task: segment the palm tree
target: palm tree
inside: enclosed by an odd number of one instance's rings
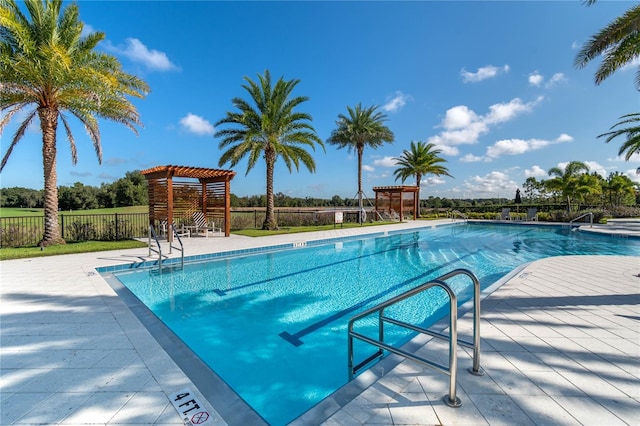
[[[572,161],[563,170],[559,167],[553,167],[548,172],[549,176],[555,176],[554,178],[546,181],[545,183],[548,188],[553,191],[557,191],[561,193],[564,198],[566,196],[568,212],[571,212],[571,198],[576,195],[578,187],[578,177],[583,173],[588,172],[589,168],[586,164],[576,161]]]
[[[324,149],[324,145],[309,122],[313,119],[309,114],[293,111],[296,107],[309,99],[303,96],[290,98],[291,93],[300,80],[285,81],[282,77],[272,86],[270,74],[267,69],[263,75],[258,75],[258,83],[244,76],[246,83],[242,86],[250,95],[255,106],[240,98],[233,98],[232,103],[240,112],[227,112],[226,117],[217,122],[216,126],[229,124],[237,126],[216,132],[215,137],[222,137],[219,148],[228,148],[219,159],[220,167],[229,162],[232,168],[242,159],[248,155],[247,175],[261,156],[266,161],[266,215],[262,229],[269,230],[277,228],[274,211],[273,176],[276,159],[280,156],[291,173],[293,165],[298,170],[301,161],[311,173],[315,171],[315,160],[303,146],[308,146],[315,150],[315,142]]]
[[[619,136],[626,134],[627,140],[622,145],[619,150],[618,155],[625,153],[625,160],[629,161],[632,155],[635,154],[640,153],[640,113],[632,113],[620,117],[621,121],[610,128],[611,131],[600,135],[597,137],[606,137],[605,143],[607,143]],[[628,127],[615,129],[626,124],[633,124]]]
[[[409,177],[415,176],[416,180],[417,191],[414,209],[417,218],[420,216],[420,186],[422,177],[428,174],[439,176],[445,175],[451,177],[446,167],[440,164],[447,161],[440,157],[441,150],[435,149],[434,143],[414,142],[410,142],[410,151],[404,149],[401,156],[394,159],[398,167],[394,172],[397,181],[400,178],[403,184]]]
[[[363,194],[362,187],[362,159],[365,146],[377,148],[386,142],[390,143],[394,141],[394,136],[392,132],[384,123],[386,120],[386,115],[378,111],[376,106],[372,106],[364,108],[359,104],[352,108],[347,105],[348,117],[340,113],[336,122],[337,128],[333,130],[327,142],[340,148],[347,148],[349,152],[356,151],[358,159],[358,206],[361,213],[363,211],[362,198]],[[362,223],[362,215],[359,215],[360,221]]]
[[[79,19],[78,4],[72,4],[63,9],[61,0],[24,0],[28,15],[24,15],[14,0],[0,0],[0,104],[0,108],[5,114],[0,123],[0,133],[14,115],[28,106],[34,106],[19,126],[0,164],[1,172],[13,150],[37,115],[42,133],[44,177],[44,234],[40,246],[65,242],[61,239],[58,221],[58,203],[56,161],[57,127],[59,119],[62,123],[71,147],[72,163],[77,164],[77,154],[75,140],[64,112],[69,112],[81,121],[93,143],[100,164],[102,160],[101,141],[97,117],[105,118],[123,124],[136,133],[135,125],[141,125],[138,112],[126,97],[131,96],[141,98],[150,90],[145,82],[121,70],[121,66],[115,57],[93,50],[104,37],[104,33],[96,32],[85,36],[81,35],[84,25]]]
[[[583,68],[592,60],[602,56],[602,61],[595,74],[595,83],[598,85],[616,71],[634,60],[640,56],[640,44],[637,39],[640,35],[640,4],[632,7],[591,38],[578,53],[574,61],[574,65],[579,68]],[[640,68],[636,74],[636,87],[640,88]],[[593,4],[596,0],[587,0],[586,4]]]

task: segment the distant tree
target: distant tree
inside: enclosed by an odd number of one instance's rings
[[[601,183],[602,179],[600,175],[594,172],[592,174],[584,173],[578,176],[575,191],[577,198],[586,204],[599,204],[599,197],[602,193]]]
[[[0,81],[2,85],[0,92],[0,109],[6,113],[0,121],[0,133],[15,114],[32,105],[36,108],[27,113],[11,141],[0,165],[1,172],[13,150],[37,115],[39,119],[43,146],[44,190],[44,236],[40,242],[41,246],[62,243],[58,221],[58,199],[56,166],[57,128],[59,119],[64,126],[71,148],[72,164],[77,162],[76,144],[64,112],[68,112],[79,119],[90,136],[100,164],[102,160],[101,141],[97,117],[108,119],[123,124],[136,133],[135,125],[141,125],[138,113],[126,96],[143,97],[149,90],[147,84],[134,76],[123,72],[116,57],[93,50],[106,35],[98,31],[83,37],[84,24],[79,18],[78,4],[72,3],[63,9],[61,0],[24,0],[28,16],[22,13],[18,4],[13,0],[0,0]]]
[[[420,218],[420,211],[419,207],[421,178],[429,174],[440,176],[447,176],[451,177],[446,167],[439,163],[444,163],[447,161],[440,157],[441,150],[435,148],[435,144],[422,142],[411,142],[410,144],[410,150],[404,150],[401,156],[394,159],[398,167],[394,172],[397,181],[400,178],[403,184],[408,177],[415,177],[418,190],[416,196],[415,207],[416,216]]]
[[[29,188],[17,187],[11,187],[9,188],[0,188],[0,207],[27,208],[43,207],[43,191]]]
[[[324,149],[324,145],[309,122],[313,119],[309,114],[293,110],[309,98],[300,96],[291,98],[291,93],[300,80],[285,81],[282,77],[272,86],[270,73],[267,69],[263,75],[258,75],[258,83],[245,76],[246,84],[242,86],[249,94],[254,105],[240,98],[233,98],[232,103],[240,112],[227,112],[226,117],[217,122],[216,126],[229,124],[236,127],[220,130],[214,136],[223,138],[219,144],[219,149],[227,149],[219,159],[220,167],[229,162],[232,168],[242,159],[248,155],[247,175],[255,165],[259,158],[264,158],[266,165],[266,214],[262,229],[276,229],[277,225],[274,213],[274,198],[273,189],[275,164],[278,157],[282,159],[290,172],[294,166],[298,170],[301,161],[310,172],[315,172],[315,161],[305,147],[309,147],[315,150],[315,143]]]
[[[72,187],[60,186],[58,189],[59,199],[58,204],[61,210],[81,210],[94,209],[98,207],[97,194],[98,190],[94,187],[90,186],[86,186],[80,182],[76,182]]]
[[[608,197],[608,201],[611,206],[631,205],[635,204],[635,189],[634,182],[625,175],[618,172],[610,174],[605,182],[604,189]]]
[[[386,115],[378,111],[378,106],[363,107],[359,104],[352,108],[347,106],[348,115],[339,114],[336,124],[337,128],[333,130],[327,142],[340,148],[347,148],[349,152],[355,151],[357,153],[358,169],[358,206],[361,211],[363,207],[362,174],[362,164],[363,154],[365,147],[378,148],[385,142],[392,143],[394,139],[394,135],[390,129],[383,123],[386,121]]]
[[[571,213],[571,199],[577,195],[578,180],[578,176],[583,173],[588,172],[589,168],[586,164],[577,161],[573,161],[568,163],[564,170],[558,167],[551,168],[548,172],[549,176],[554,176],[554,178],[545,181],[545,184],[550,190],[559,192],[566,200],[567,204],[567,211]]]
[[[525,199],[526,199],[530,202],[538,202],[544,195],[545,190],[543,182],[539,181],[534,177],[528,177],[523,185]]]

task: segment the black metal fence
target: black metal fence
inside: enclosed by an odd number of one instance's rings
[[[145,237],[148,233],[148,227],[149,221],[147,213],[90,214],[84,215],[60,213],[58,218],[62,237],[65,241],[72,242],[94,240],[111,241]],[[0,218],[0,247],[11,247],[34,246],[41,240],[44,234],[44,216],[26,216],[24,217],[6,217]]]
[[[148,236],[149,217],[148,213],[85,214],[87,215],[59,213],[59,223],[62,238],[68,242],[87,241],[91,240],[110,241],[137,238],[144,238]],[[44,234],[44,216],[27,216],[23,217],[0,217],[0,247],[16,247],[35,246],[40,242]],[[275,209],[276,222],[281,227],[306,226],[314,226],[334,224],[336,212],[321,210]],[[231,212],[231,229],[236,230],[261,228],[265,218],[265,209],[244,209]],[[358,221],[358,210],[343,210],[343,219],[345,223]],[[372,214],[368,213],[369,219],[373,219]]]

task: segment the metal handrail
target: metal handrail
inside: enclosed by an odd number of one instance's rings
[[[158,254],[158,264],[160,272],[162,271],[162,251],[161,246],[154,229],[153,225],[149,225],[149,232],[148,236],[149,242],[148,241],[149,251],[149,258],[153,252]],[[151,243],[152,238],[154,239],[158,248],[157,249],[153,248]]]
[[[451,212],[452,216],[452,220],[455,220],[455,216],[457,215],[461,217],[465,220],[468,220],[468,216],[464,214],[458,210],[454,210],[452,211]]]
[[[181,268],[184,269],[184,247],[179,234],[178,233],[175,227],[175,224],[171,223],[171,229],[178,241],[180,245],[180,247],[174,246],[172,240],[169,244],[169,252],[171,255],[173,249],[179,250],[181,253]]]
[[[590,227],[594,226],[593,225],[593,213],[591,212],[589,212],[575,218],[569,222],[569,227],[571,227],[573,223],[573,222],[577,221],[577,220],[585,217],[588,216],[590,217]]]
[[[458,407],[462,404],[456,396],[457,352],[457,344],[473,349],[473,366],[469,371],[475,375],[483,375],[484,373],[480,366],[480,284],[475,274],[465,269],[456,269],[432,281],[425,283],[361,313],[351,318],[348,327],[348,357],[349,381],[353,378],[356,372],[376,359],[383,357],[383,349],[402,356],[430,368],[434,369],[450,376],[449,393],[442,398],[447,405],[454,407]],[[435,286],[443,288],[449,297],[450,307],[449,326],[450,334],[446,335],[388,317],[383,314],[385,308],[422,292]],[[407,328],[413,331],[429,335],[449,341],[449,364],[448,368],[384,343],[384,322]],[[472,343],[457,338],[457,296],[444,281],[460,274],[466,275],[472,279],[474,286],[474,334]],[[369,315],[378,312],[378,341],[353,331],[354,322]],[[353,337],[378,347],[377,351],[356,366],[353,363]]]

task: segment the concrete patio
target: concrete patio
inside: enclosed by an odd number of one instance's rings
[[[448,377],[390,356],[293,422],[302,425],[412,424],[417,425],[446,424],[583,424],[587,425],[640,424],[640,256],[569,256],[540,260],[520,268],[484,298],[482,308],[482,366],[487,374],[479,378],[465,372],[471,361],[463,349],[459,349],[458,395],[463,406],[456,409],[445,406],[441,397],[447,393]],[[255,425],[261,421],[253,412],[244,413],[219,396],[215,388],[201,384],[189,369],[181,368],[157,340],[107,282],[95,271],[96,267],[137,262],[147,258],[146,248],[120,251],[6,261],[0,262],[0,386],[2,399],[0,423],[7,424],[121,425],[125,424],[184,425],[169,396],[188,387],[210,417],[205,424]],[[193,238],[184,240],[188,255],[225,251],[425,226],[425,222],[408,222],[384,227],[347,229],[255,239],[233,235],[229,238]],[[409,343],[423,355],[445,362],[447,355],[443,343],[424,339]],[[470,317],[466,314],[459,322],[460,333],[470,333]]]

